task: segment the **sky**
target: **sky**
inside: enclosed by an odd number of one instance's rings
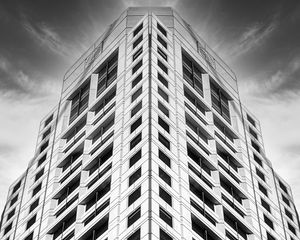
[[[111,0],[107,1],[85,0],[42,0],[38,1],[28,0],[0,0],[0,7],[0,160],[0,213],[3,210],[9,185],[24,172],[33,155],[40,121],[58,102],[64,73],[124,10],[130,6],[171,6],[181,15],[236,73],[242,101],[253,114],[260,120],[263,134],[266,153],[276,170],[292,187],[296,205],[300,211],[300,186],[298,177],[300,176],[300,36],[300,0],[268,0],[260,1],[226,0],[155,0],[151,1],[137,0]]]

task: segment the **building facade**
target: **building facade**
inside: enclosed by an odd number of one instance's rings
[[[259,121],[248,111],[240,101],[235,74],[178,14],[170,8],[129,8],[115,21],[97,41],[65,74],[59,104],[41,121],[35,155],[24,174],[11,185],[1,220],[0,238],[4,240],[33,240],[37,239],[52,240],[122,239],[133,240],[141,239],[232,240],[295,240],[300,238],[298,217],[289,185],[275,173],[265,154]]]

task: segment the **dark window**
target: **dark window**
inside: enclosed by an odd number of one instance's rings
[[[35,223],[36,219],[36,215],[34,215],[27,223],[26,229],[28,229]]]
[[[166,101],[168,102],[169,101],[169,97],[168,97],[167,93],[165,93],[159,86],[158,88],[158,92],[161,97]]]
[[[40,149],[40,153],[44,151],[48,146],[49,144],[49,140],[47,141],[43,144],[41,145]]]
[[[266,188],[259,183],[258,184],[259,189],[264,195],[268,196],[268,193]]]
[[[274,229],[273,223],[271,219],[269,219],[265,214],[264,216],[264,220],[267,225],[271,228]]]
[[[173,240],[173,238],[168,235],[164,230],[160,229],[160,240]]]
[[[44,173],[44,168],[42,169],[37,173],[35,177],[35,181],[37,181]]]
[[[131,226],[132,224],[138,220],[141,216],[141,211],[140,207],[137,209],[132,213],[128,216],[128,225],[127,227]]]
[[[254,119],[247,114],[247,119],[255,128],[256,126],[256,124]]]
[[[139,103],[135,105],[135,106],[131,111],[131,117],[133,117],[136,113],[142,109],[142,101],[139,102]]]
[[[141,23],[133,32],[133,37],[137,35],[142,29],[143,27],[143,23]]]
[[[138,180],[141,176],[141,167],[133,173],[129,178],[129,186],[130,186]]]
[[[288,191],[286,186],[280,181],[279,180],[279,185],[282,190],[287,194],[288,194]]]
[[[33,189],[33,192],[32,197],[36,195],[41,189],[42,185],[42,183],[41,183]]]
[[[170,194],[161,187],[159,187],[159,196],[167,203],[171,206],[172,206],[172,198]]]
[[[53,119],[53,115],[52,115],[48,117],[45,122],[44,127],[46,127]]]
[[[33,236],[34,232],[32,232],[23,240],[32,240],[33,238]]]
[[[117,51],[113,53],[112,53],[104,63],[100,66],[98,72],[97,70],[98,75],[97,92],[97,96],[98,96],[117,78],[118,58],[118,51]]]
[[[164,221],[170,226],[172,227],[173,223],[172,225],[172,216],[166,211],[162,208],[160,206],[159,211],[159,217]]]
[[[161,127],[166,131],[169,133],[170,129],[169,130],[169,125],[162,119],[159,117],[158,118],[158,122]]]
[[[19,181],[14,187],[12,193],[13,194],[14,193],[19,189],[21,185],[21,181]]]
[[[259,145],[257,144],[252,140],[251,139],[251,144],[254,149],[258,152],[260,153],[261,151]]]
[[[142,35],[136,39],[133,43],[133,50],[137,45],[138,47],[139,43],[143,40],[143,35]]]
[[[256,139],[258,139],[258,136],[256,132],[250,127],[249,128],[249,133]]]
[[[267,233],[267,240],[276,240],[276,238],[272,236],[268,231]]]
[[[142,53],[143,51],[143,47],[140,47],[133,55],[133,61],[139,57]]]
[[[128,240],[140,240],[140,229],[138,229],[138,230],[134,232],[131,236],[126,239]]]
[[[37,200],[33,202],[30,206],[30,208],[29,212],[31,212],[37,207],[39,203],[39,199],[37,199]]]
[[[18,199],[18,195],[16,196],[11,200],[10,205],[11,207]]]
[[[264,208],[269,212],[271,213],[271,209],[269,204],[261,198],[261,203]]]
[[[167,43],[164,39],[163,41],[163,38],[158,35],[157,34],[157,38],[160,43],[161,44],[163,44],[161,45],[167,49]]]
[[[294,227],[289,223],[288,222],[288,227],[291,232],[295,235],[296,235],[296,231]]]
[[[129,195],[128,200],[128,206],[129,206],[135,202],[141,195],[141,187],[137,188],[134,192]]]
[[[142,87],[139,88],[139,89],[134,92],[131,98],[131,102],[135,101],[142,93]]]
[[[170,150],[170,141],[164,137],[161,133],[158,133],[158,138],[161,143],[167,148]]]
[[[15,212],[15,208],[9,212],[7,216],[7,222],[13,215],[14,217]]]
[[[265,180],[265,176],[260,170],[256,168],[256,173],[264,182]]]
[[[4,233],[4,235],[9,232],[12,228],[12,223],[11,223],[5,228]]]
[[[160,56],[166,61],[168,61],[168,57],[166,53],[160,48],[158,46],[157,50]]]
[[[256,162],[261,166],[264,166],[262,164],[262,160],[255,154],[253,152],[253,157]]]
[[[290,206],[290,202],[283,194],[282,196],[282,200],[289,206]]]
[[[42,138],[43,141],[51,132],[51,128],[49,128],[43,133]]]
[[[215,110],[228,122],[230,123],[231,121],[230,116],[229,105],[229,101],[228,97],[224,94],[224,92],[221,88],[214,84],[215,83],[210,82],[211,89],[211,93],[212,105]]]
[[[164,86],[168,88],[168,82],[159,72],[158,74],[158,79]]]
[[[168,68],[159,60],[158,59],[158,63],[157,63],[160,68],[167,74],[168,74]]]
[[[89,82],[86,84],[77,91],[77,93],[72,97],[71,102],[71,108],[69,124],[73,122],[86,108],[87,110],[88,104],[89,94],[90,82]]]
[[[141,158],[142,153],[140,149],[139,151],[132,156],[129,161],[129,167],[133,166],[140,158],[141,160]]]
[[[132,74],[133,74],[142,66],[143,62],[141,59],[132,69]]]
[[[292,213],[285,208],[285,213],[293,222],[293,217]]]
[[[131,140],[130,145],[130,150],[132,150],[137,144],[141,142],[142,138],[142,133],[139,133],[136,137]]]
[[[165,36],[167,36],[167,33],[165,29],[158,23],[157,22],[157,27],[160,32]]]
[[[164,153],[160,150],[159,149],[159,154],[158,154],[160,159],[169,167],[171,167],[171,161],[169,157]]]
[[[132,122],[131,129],[131,133],[137,129],[142,123],[142,117],[139,117],[133,124]]]
[[[142,79],[143,75],[142,77],[142,71],[132,82],[132,88],[136,86]]]
[[[159,169],[159,177],[165,181],[170,187],[171,185],[171,178],[165,171],[160,168]]]
[[[37,167],[38,167],[46,160],[47,154],[46,154],[42,156],[38,161]]]
[[[202,76],[202,72],[200,67],[188,54],[183,51],[182,51],[183,71],[183,78],[200,94],[203,98],[203,93]]]
[[[169,111],[159,100],[158,102],[158,107],[168,118],[169,116]]]

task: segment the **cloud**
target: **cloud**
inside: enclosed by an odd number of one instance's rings
[[[143,6],[168,6],[173,7],[177,4],[179,0],[123,0],[123,2],[126,7]]]

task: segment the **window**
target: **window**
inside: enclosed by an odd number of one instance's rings
[[[36,219],[36,215],[34,215],[27,223],[26,229],[28,229],[35,223]]]
[[[160,240],[173,240],[172,237],[169,236],[164,230],[160,229]]]
[[[170,128],[168,124],[162,119],[159,117],[158,118],[158,123],[163,129],[169,133],[170,132]]]
[[[256,132],[250,127],[249,128],[249,132],[254,138],[258,140],[258,136]]]
[[[291,232],[295,235],[296,235],[296,231],[294,227],[289,223],[288,222],[288,227]]]
[[[129,195],[128,200],[128,206],[129,206],[135,202],[141,195],[141,187],[138,187],[134,192]]]
[[[255,128],[256,126],[256,124],[254,119],[247,114],[247,119]]]
[[[290,206],[290,202],[282,193],[282,200],[289,206]]]
[[[171,186],[171,178],[165,171],[160,168],[159,169],[159,177],[163,180],[170,186]]]
[[[11,200],[10,205],[11,207],[18,199],[18,195],[16,196]]]
[[[33,236],[34,232],[32,232],[23,240],[32,240],[33,238]]]
[[[167,89],[168,87],[168,82],[159,72],[158,74],[158,79]]]
[[[77,93],[72,97],[71,102],[71,108],[69,124],[71,124],[86,108],[87,110],[88,105],[89,93],[90,83],[89,80],[87,84],[86,84],[77,91]]]
[[[158,106],[159,110],[161,110],[168,118],[169,116],[169,111],[159,100],[158,102]]]
[[[202,75],[202,71],[199,65],[184,51],[182,51],[183,72],[183,78],[200,94],[203,98],[203,92]]]
[[[159,187],[159,196],[167,203],[171,206],[172,206],[172,198],[170,194],[161,187]]]
[[[141,167],[133,173],[129,178],[129,186],[130,186],[138,180],[141,176]]]
[[[280,181],[279,180],[279,185],[282,190],[287,194],[288,194],[288,191],[286,186]]]
[[[51,132],[51,127],[49,128],[44,132],[42,136],[42,140],[44,140]]]
[[[258,184],[259,189],[264,195],[268,196],[268,193],[266,188],[259,183]]]
[[[53,119],[53,114],[47,118],[45,122],[44,127],[46,127]]]
[[[49,140],[47,141],[43,144],[41,145],[40,149],[40,153],[44,151],[48,146],[49,144]]]
[[[172,225],[172,216],[166,211],[162,208],[160,206],[159,211],[159,217],[164,221],[170,226],[172,227],[173,223]]]
[[[231,123],[230,113],[229,108],[229,100],[222,89],[216,85],[211,81],[210,83],[211,89],[211,93],[212,105],[215,110],[228,122]]]
[[[12,193],[13,194],[19,189],[21,185],[21,181],[19,181],[14,187]]]
[[[158,65],[167,75],[168,73],[168,69],[159,59],[158,61]]]
[[[35,177],[35,181],[37,181],[44,173],[44,168],[42,169],[37,173]]]
[[[259,145],[257,144],[252,140],[251,139],[251,144],[254,149],[258,152],[260,153],[261,151]]]
[[[285,212],[286,216],[288,216],[293,222],[293,217],[292,213],[285,208]]]
[[[30,206],[30,208],[29,212],[31,212],[37,207],[39,203],[39,199],[37,199],[37,200],[33,202]]]
[[[142,133],[139,133],[136,137],[131,140],[130,145],[130,150],[132,150],[142,139]]]
[[[267,225],[271,228],[274,229],[273,223],[271,219],[269,219],[265,214],[264,216],[264,220]]]
[[[136,39],[133,43],[133,50],[137,45],[138,47],[139,43],[143,40],[143,35],[142,35]]]
[[[142,123],[142,116],[140,117],[133,123],[132,122],[131,128],[131,132],[130,130],[131,133],[135,131]]]
[[[117,78],[118,58],[118,51],[116,51],[110,55],[104,63],[100,66],[98,72],[97,70],[98,75],[97,92],[97,97],[108,87],[109,87],[112,82]]]
[[[42,183],[41,183],[33,189],[33,192],[32,197],[36,195],[41,189],[42,185]]]
[[[138,230],[134,232],[131,236],[126,239],[128,240],[140,240],[140,229],[138,229]]]
[[[169,97],[168,97],[167,93],[165,93],[159,86],[158,88],[158,93],[164,100],[168,102],[169,101]]]
[[[269,204],[261,198],[261,203],[264,208],[269,212],[271,213],[271,209]]]
[[[170,141],[165,138],[161,133],[158,133],[158,138],[161,143],[167,148],[170,150]]]
[[[46,159],[46,154],[42,156],[38,161],[37,167],[39,167]]]
[[[265,176],[260,170],[256,168],[256,173],[264,182],[265,180]]]
[[[157,38],[160,43],[163,47],[167,49],[167,44],[165,40],[164,41],[162,37],[159,36],[161,35],[157,35]]]
[[[166,53],[159,47],[158,46],[157,50],[160,56],[166,61],[168,61],[168,57]]]
[[[131,98],[131,102],[135,101],[142,93],[142,87],[139,88],[139,89],[134,92]]]
[[[257,155],[253,153],[253,157],[256,162],[262,167],[263,165],[262,166],[262,161]]]
[[[141,217],[141,211],[140,207],[137,209],[132,213],[128,216],[128,220],[127,223],[128,221],[128,226],[126,227],[129,227]]]
[[[142,29],[143,27],[143,23],[141,23],[133,32],[133,37],[137,35]]]
[[[12,223],[11,223],[5,228],[4,233],[4,235],[9,232],[12,228]]]
[[[273,237],[268,231],[267,233],[267,240],[276,240],[275,237]]]
[[[159,154],[159,159],[160,159],[169,167],[171,167],[171,161],[169,157],[164,153],[160,150],[159,149],[159,153],[158,156]]]
[[[142,71],[132,82],[132,88],[136,86],[142,79],[143,75],[142,77]]]
[[[165,29],[158,23],[157,22],[157,27],[160,32],[165,36],[167,36],[167,33]]]
[[[133,74],[142,66],[143,62],[141,59],[132,69],[132,74]]]
[[[139,103],[135,105],[135,106],[131,111],[131,117],[132,117],[138,112],[140,112],[138,111],[142,109],[142,101],[139,102]]]
[[[129,167],[133,166],[140,158],[141,160],[141,153],[142,155],[141,149],[131,157],[129,161]]]
[[[133,55],[133,61],[137,59],[142,53],[143,51],[143,47],[140,47]]]

